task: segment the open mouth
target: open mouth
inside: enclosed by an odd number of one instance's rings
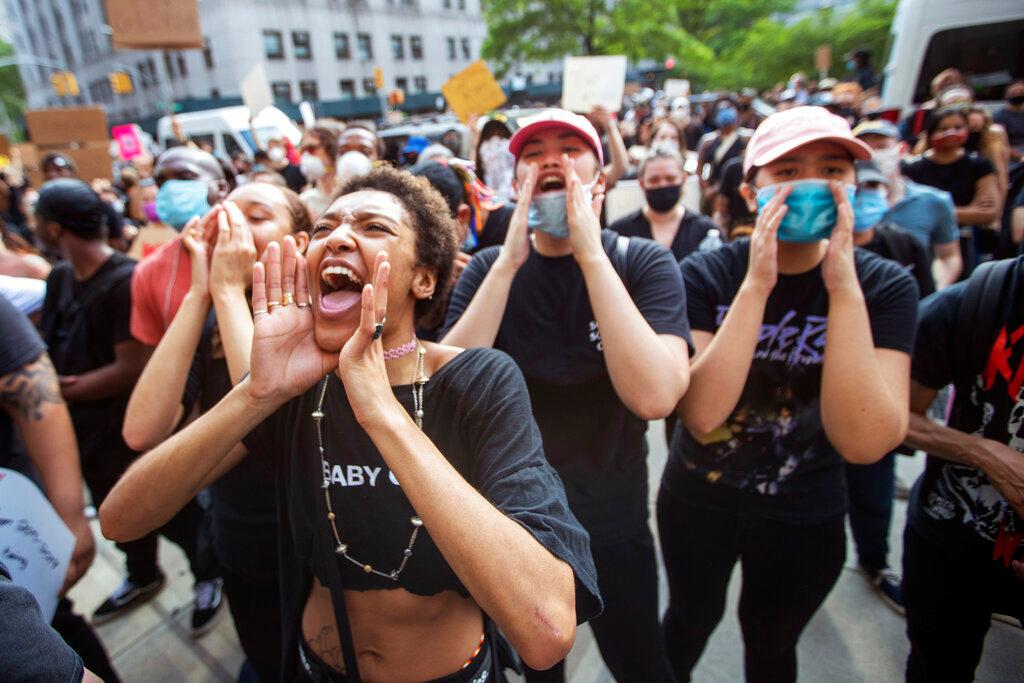
[[[342,314],[359,305],[361,300],[361,294],[364,284],[362,278],[349,267],[340,265],[329,265],[321,270],[320,297],[319,305],[322,312],[328,314]]]
[[[566,190],[566,184],[563,176],[559,174],[548,174],[540,178],[537,185],[537,189],[539,193],[562,191]]]

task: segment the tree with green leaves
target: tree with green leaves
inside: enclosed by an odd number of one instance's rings
[[[25,105],[25,95],[22,82],[17,67],[12,65],[0,68],[0,105],[5,108],[6,115],[12,122],[22,115]],[[6,42],[0,41],[0,58],[10,57],[14,54],[12,46]],[[0,120],[4,116],[0,114]]]

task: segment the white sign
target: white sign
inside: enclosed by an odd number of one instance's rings
[[[58,602],[58,593],[63,584],[74,545],[74,537],[37,486],[25,476],[12,470],[0,468],[0,561],[8,568],[14,583],[30,591],[38,603],[44,619],[47,623],[51,621]]]
[[[257,62],[240,82],[240,93],[244,104],[250,109],[251,115],[255,116],[264,108],[273,104],[274,102],[262,62]]]
[[[625,84],[627,61],[625,56],[597,56],[593,57],[566,57],[563,76],[562,108],[579,113],[588,113],[599,106],[610,112],[617,112],[621,109]]]
[[[690,89],[690,82],[685,79],[666,79],[664,83],[664,90],[666,97],[671,99],[677,97],[687,97],[691,94]]]
[[[313,107],[311,103],[307,101],[301,101],[298,106],[301,117],[303,121],[303,125],[307,130],[315,126],[315,117]]]

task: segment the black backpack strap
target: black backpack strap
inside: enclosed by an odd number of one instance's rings
[[[975,376],[982,370],[1002,319],[999,309],[1003,293],[1018,259],[1006,259],[983,263],[975,269],[968,281],[958,315],[955,336],[956,358],[968,360],[960,365],[961,371],[953,378],[957,387],[969,387]]]
[[[612,264],[621,279],[628,289],[628,281],[627,277],[628,265],[628,253],[630,240],[629,236],[619,235],[616,239],[615,249],[611,258]]]

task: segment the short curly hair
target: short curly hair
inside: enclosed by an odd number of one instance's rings
[[[418,266],[425,266],[434,270],[436,274],[436,283],[433,297],[416,302],[414,315],[418,324],[428,326],[436,324],[446,308],[448,290],[458,246],[456,226],[445,199],[426,179],[387,166],[376,167],[367,175],[353,177],[341,186],[332,199],[332,203],[341,196],[361,191],[381,191],[393,195],[403,207],[416,234],[416,257]]]

